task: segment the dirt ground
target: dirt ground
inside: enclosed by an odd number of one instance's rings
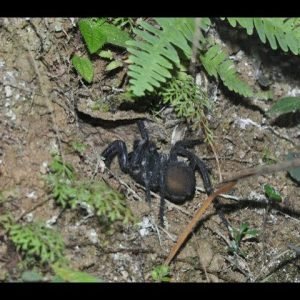
[[[180,206],[168,202],[165,217],[166,230],[157,227],[159,196],[153,195],[151,210],[145,200],[145,191],[127,175],[122,173],[116,161],[112,165],[113,177],[98,168],[100,154],[106,146],[117,138],[125,141],[129,149],[139,134],[136,124],[136,118],[144,117],[149,119],[146,125],[152,138],[161,150],[167,152],[171,146],[171,136],[174,129],[174,117],[168,108],[164,108],[156,115],[144,112],[142,104],[134,110],[123,111],[118,106],[115,112],[97,112],[91,108],[95,101],[104,104],[115,98],[127,72],[123,69],[111,75],[104,72],[106,62],[100,59],[94,59],[96,77],[92,85],[87,86],[79,78],[73,68],[70,59],[74,53],[85,53],[85,48],[76,24],[76,19],[69,18],[63,19],[4,19],[0,20],[0,120],[0,190],[2,194],[0,205],[0,214],[10,212],[17,218],[31,209],[46,198],[49,192],[43,177],[51,160],[51,153],[58,148],[83,178],[103,178],[114,188],[126,194],[128,205],[140,223],[136,225],[118,225],[112,234],[108,234],[99,224],[96,217],[86,218],[86,211],[62,209],[52,199],[24,216],[20,222],[24,223],[39,220],[45,222],[57,218],[53,225],[62,235],[66,244],[66,256],[70,259],[72,268],[92,274],[107,282],[139,282],[152,281],[151,272],[158,265],[162,264],[179,234],[205,198],[201,177],[197,175],[197,192],[194,199]],[[245,254],[245,258],[229,254],[230,234],[213,207],[209,209],[192,236],[171,265],[170,273],[172,282],[300,282],[300,262],[289,245],[298,245],[300,241],[299,227],[300,215],[299,186],[284,171],[271,175],[264,175],[241,181],[230,193],[229,198],[220,198],[225,215],[232,227],[239,228],[243,222],[259,231],[257,238],[242,240],[240,246]],[[249,101],[243,100],[228,92],[220,84],[210,81],[209,88],[214,107],[208,116],[223,177],[229,176],[246,167],[252,167],[264,164],[267,158],[279,161],[283,160],[289,151],[298,151],[300,131],[298,115],[291,115],[288,120],[269,120],[263,112],[272,104],[267,101]],[[229,48],[241,74],[250,84],[257,85],[257,80],[266,74],[276,99],[286,95],[300,95],[299,70],[295,67],[300,65],[300,59],[270,50],[253,38],[244,46],[239,36],[229,36],[220,30],[220,36]],[[20,256],[0,231],[0,281],[13,281],[18,279]],[[217,185],[219,178],[215,158],[209,147],[203,144],[195,148],[195,153],[207,163],[211,170],[213,183]],[[278,205],[268,204],[262,187],[267,183],[276,188],[284,200]],[[88,146],[82,155],[75,154],[71,146],[74,141],[84,143]],[[190,132],[193,137],[197,137],[197,132]]]

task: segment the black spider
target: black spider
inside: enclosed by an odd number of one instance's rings
[[[118,140],[111,143],[102,153],[102,157],[104,157],[106,166],[109,167],[114,157],[118,155],[119,164],[122,171],[129,174],[134,180],[144,186],[146,190],[146,199],[149,204],[151,199],[150,191],[159,192],[161,197],[160,208],[160,222],[163,227],[164,198],[166,198],[175,204],[180,204],[194,197],[196,181],[194,173],[196,169],[200,171],[207,194],[212,193],[212,188],[208,171],[205,163],[194,154],[187,149],[201,143],[201,140],[184,140],[176,142],[170,151],[170,155],[158,153],[155,144],[149,140],[148,133],[144,125],[143,121],[138,121],[138,127],[143,139],[134,141],[133,151],[128,154],[126,145],[124,141]],[[186,157],[189,162],[179,161],[178,156]]]

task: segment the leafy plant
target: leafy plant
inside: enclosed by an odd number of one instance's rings
[[[262,161],[267,164],[272,164],[277,162],[277,160],[271,152],[269,148],[265,147],[263,151],[263,154]]]
[[[191,18],[154,18],[161,29],[158,29],[154,26],[142,20],[138,24],[143,30],[135,28],[133,31],[136,35],[135,40],[131,40],[127,42],[127,49],[130,53],[129,60],[130,64],[128,73],[130,77],[130,88],[136,96],[144,96],[146,91],[153,92],[154,88],[158,88],[168,79],[172,77],[171,72],[175,66],[180,66],[180,59],[178,49],[180,49],[186,58],[190,58],[192,54],[191,44],[193,39],[195,20]],[[209,18],[202,18],[201,26],[206,29],[210,23]]]
[[[28,271],[24,271],[21,275],[21,277],[22,281],[27,282],[39,282],[43,281],[43,277],[42,274],[36,271],[32,271],[26,270]]]
[[[63,267],[54,264],[52,267],[56,275],[55,281],[70,282],[76,282],[89,283],[100,282],[103,281],[85,272],[78,271],[71,269],[67,267]]]
[[[126,46],[125,42],[131,39],[130,38],[129,34],[116,26],[107,22],[105,18],[95,18],[93,19],[83,19],[79,21],[79,28],[87,46],[89,53],[93,54],[100,50],[106,44],[112,44],[112,45],[125,48]],[[88,57],[79,57],[78,55],[74,55],[72,59],[72,63],[78,73],[89,83],[91,83],[93,79],[94,71],[93,65]],[[115,61],[108,65],[106,70],[111,70],[115,68],[120,66],[120,62]]]
[[[128,33],[120,29],[116,26],[107,22],[105,18],[96,18],[94,19],[83,19],[79,21],[79,25],[80,31],[85,41],[88,48],[90,54],[96,53],[100,49],[106,44],[113,44],[113,45],[125,48],[126,46],[126,41],[130,40],[130,37]]]
[[[267,98],[269,97],[268,93],[263,92],[255,93],[251,87],[243,80],[239,77],[236,70],[233,62],[221,47],[218,43],[209,48],[205,54],[200,55],[200,59],[204,67],[209,75],[215,77],[216,79],[220,78],[224,84],[228,89],[245,97],[251,97],[256,96],[262,98]]]
[[[94,73],[93,65],[89,59],[85,57],[79,57],[78,55],[74,55],[72,59],[72,63],[76,70],[83,78],[85,80],[89,83],[91,83],[93,79]]]
[[[117,59],[112,52],[113,51],[108,50],[104,51],[104,50],[99,53],[99,55],[100,57],[106,59],[110,61],[110,63],[106,66],[105,70],[107,71],[111,71],[123,66],[124,64],[121,60]]]
[[[124,29],[128,27],[130,33],[133,33],[133,29],[136,25],[135,26],[136,20],[136,18],[124,17],[119,17],[115,18],[112,18],[111,23],[121,29]]]
[[[243,239],[247,239],[257,237],[258,233],[257,229],[251,229],[248,224],[244,223],[243,222],[237,230],[237,228],[229,227],[229,229],[231,236],[232,240],[231,241],[231,245],[229,248],[230,253],[237,254],[242,255],[240,256],[245,256],[244,252],[240,250],[240,244]]]
[[[151,273],[152,278],[154,281],[161,282],[169,282],[171,278],[170,277],[169,275],[170,271],[168,266],[164,265],[158,265],[160,266],[156,266]]]
[[[129,208],[127,208],[124,196],[110,188],[107,184],[102,181],[97,182],[89,181],[81,181],[75,180],[75,174],[73,168],[70,164],[62,162],[61,157],[55,157],[50,166],[51,173],[47,177],[49,185],[50,185],[52,194],[57,203],[61,206],[75,208],[79,206],[84,207],[89,207],[101,220],[105,220],[110,223],[119,220],[125,223],[133,221],[133,216]]]
[[[275,188],[268,184],[265,184],[264,187],[264,191],[268,199],[275,202],[281,202],[282,200],[282,198],[279,192],[274,189]]]
[[[293,54],[298,55],[300,52],[300,18],[227,18],[227,19],[231,26],[236,27],[237,24],[246,29],[248,35],[252,35],[255,28],[260,39],[265,44],[267,39],[272,49],[275,50],[279,47],[286,52],[290,50]]]
[[[5,229],[7,231],[9,239],[12,241],[18,251],[20,251],[24,256],[28,260],[32,259],[40,261],[43,264],[49,264],[64,260],[64,252],[65,246],[60,234],[52,229],[48,228],[43,224],[39,222],[32,223],[23,225],[15,223],[15,222],[10,216],[6,216],[0,219],[0,223]]]
[[[192,124],[202,125],[206,125],[205,111],[211,108],[211,104],[206,93],[202,90],[201,90],[199,86],[195,85],[193,77],[182,71],[177,73],[177,76],[174,76],[169,83],[162,88],[159,94],[162,98],[165,104],[171,104],[175,111],[178,116],[185,118]],[[206,138],[210,142],[214,136],[208,126],[205,129]]]
[[[87,145],[82,143],[78,141],[73,141],[71,145],[74,151],[80,154],[81,156],[84,153],[87,147]]]
[[[49,167],[51,172],[59,177],[66,179],[73,180],[75,176],[74,171],[74,169],[72,165],[66,162],[64,162],[60,156],[56,155],[51,162]]]
[[[300,167],[295,167],[297,168],[292,168],[288,170],[289,175],[299,184],[300,182]],[[289,152],[287,156],[287,160],[292,160],[296,158],[300,158],[300,153],[296,152]]]
[[[268,111],[267,113],[271,116],[276,116],[292,112],[296,112],[296,111],[300,110],[300,97],[285,97],[280,99],[274,104],[272,106]]]

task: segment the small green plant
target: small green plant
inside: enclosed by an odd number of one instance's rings
[[[156,266],[151,273],[152,279],[157,282],[169,282],[171,280],[170,275],[170,271],[168,266],[164,265],[158,265],[160,266]]]
[[[275,188],[268,184],[265,184],[264,187],[264,191],[267,197],[270,201],[279,202],[283,201],[282,200],[282,197],[279,192],[275,190]]]
[[[88,273],[74,270],[67,267],[63,267],[59,265],[55,264],[51,266],[56,275],[55,276],[53,280],[57,282],[71,282],[75,283],[76,282],[89,283],[102,282],[102,280],[89,274]]]
[[[76,70],[83,78],[83,79],[89,83],[91,83],[93,79],[94,73],[94,71],[92,63],[89,59],[85,57],[81,57],[77,55],[74,55],[72,58],[72,63]]]
[[[102,58],[107,60],[110,61],[108,65],[106,66],[105,70],[108,72],[114,70],[118,68],[123,67],[124,64],[122,60],[118,59],[114,53],[112,51],[108,50],[103,50],[99,52],[99,56]]]
[[[53,282],[78,282],[87,283],[98,282],[102,282],[102,280],[89,274],[85,272],[78,271],[62,265],[57,263],[50,266],[55,275],[47,279],[44,277],[42,273],[37,270],[25,270],[21,275],[21,281],[26,282],[44,282],[48,281]]]
[[[83,181],[75,180],[75,173],[73,168],[69,163],[64,163],[60,157],[56,156],[50,166],[51,173],[46,177],[50,186],[52,194],[57,203],[63,207],[77,208],[78,206],[87,207],[94,212],[99,217],[101,221],[106,221],[110,223],[118,220],[124,223],[128,223],[134,220],[132,213],[127,206],[123,195],[115,191],[102,181]]]
[[[0,220],[0,224],[4,227],[8,234],[9,239],[13,242],[17,250],[21,252],[27,261],[39,261],[43,264],[49,264],[54,263],[60,261],[60,262],[64,261],[64,250],[65,248],[64,243],[59,233],[52,229],[48,228],[42,223],[38,222],[22,225],[15,222],[11,216],[5,215]]]
[[[87,147],[87,145],[82,143],[78,141],[73,141],[71,145],[74,151],[80,154],[80,155],[84,155],[83,154],[85,151]]]
[[[127,32],[122,30],[116,26],[107,22],[106,18],[93,18],[91,19],[83,19],[79,21],[79,28],[82,35],[87,46],[89,54],[93,54],[98,52],[102,49],[105,44],[111,44],[118,47],[125,48],[126,46],[125,42],[131,39]],[[72,59],[72,63],[76,70],[88,83],[92,82],[94,74],[94,69],[92,63],[88,57],[79,57],[78,55],[74,55]],[[114,60],[105,68],[109,71],[121,66],[122,61]]]
[[[211,131],[207,125],[207,121],[205,116],[205,112],[211,109],[211,103],[208,98],[207,94],[196,85],[195,85],[193,77],[182,71],[177,73],[177,74],[166,86],[162,88],[160,94],[165,104],[171,104],[179,118],[185,118],[188,122],[196,127],[200,127],[203,126],[205,131],[206,140],[211,143],[213,139],[213,135]]]
[[[121,29],[125,29],[128,28],[129,32],[129,33],[133,33],[133,28],[137,27],[136,26],[136,22],[137,18],[123,17],[118,17],[116,18],[112,18],[111,23]]]
[[[288,170],[288,173],[299,185],[300,181],[300,167],[295,167],[297,168],[292,168]],[[295,159],[300,158],[300,153],[298,152],[289,152],[287,156],[287,160],[291,160]]]
[[[272,106],[268,111],[268,115],[272,117],[281,115],[298,111],[300,110],[300,97],[285,97],[280,99],[274,104]]]
[[[252,228],[251,229],[247,223],[242,223],[238,229],[237,228],[229,227],[229,229],[231,237],[231,244],[229,248],[229,252],[233,254],[238,254],[244,257],[245,257],[245,254],[240,248],[241,241],[246,239],[258,237],[258,233],[257,229]]]
[[[267,148],[264,148],[263,153],[262,161],[267,164],[272,164],[277,162],[277,160],[274,156],[269,149],[270,148],[265,147]]]

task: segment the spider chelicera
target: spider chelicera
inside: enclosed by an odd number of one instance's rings
[[[151,196],[149,191],[159,192],[161,197],[160,204],[160,211],[159,215],[161,224],[163,227],[163,217],[165,198],[174,203],[181,204],[194,197],[196,184],[195,175],[195,170],[199,171],[202,177],[205,189],[208,195],[212,192],[212,188],[208,170],[204,162],[187,149],[201,143],[201,140],[182,140],[175,143],[171,149],[169,154],[162,154],[158,152],[154,143],[149,140],[149,136],[143,121],[139,120],[137,123],[142,139],[134,141],[132,152],[128,153],[126,143],[121,140],[115,140],[102,152],[102,156],[105,160],[105,164],[109,168],[114,157],[118,156],[119,165],[122,171],[129,174],[134,180],[144,186],[146,191],[146,200],[150,205]],[[177,160],[179,156],[187,158],[187,162]]]

